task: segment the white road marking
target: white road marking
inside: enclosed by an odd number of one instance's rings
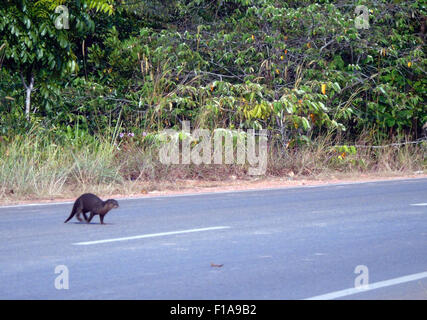
[[[57,205],[68,204],[72,204],[75,202],[73,201],[69,201],[67,202],[57,202],[39,203],[20,204],[14,205],[10,205],[0,206],[0,209],[7,208],[31,207],[36,206],[44,206]]]
[[[329,300],[343,297],[359,293],[361,293],[381,288],[400,284],[421,279],[427,278],[427,272],[422,272],[414,274],[387,280],[374,283],[358,288],[351,288],[320,295],[305,299],[306,300]]]
[[[227,226],[214,226],[216,227],[211,227],[192,229],[176,231],[157,233],[148,234],[132,236],[128,237],[116,238],[100,240],[83,242],[73,243],[73,245],[89,245],[105,243],[112,242],[132,240],[147,238],[158,237],[163,236],[190,233],[207,231],[216,230],[227,229],[231,227]]]
[[[417,203],[415,204],[409,204],[412,206],[427,206],[427,203]]]

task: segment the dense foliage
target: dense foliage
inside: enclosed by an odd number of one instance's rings
[[[427,121],[426,94],[427,90],[425,33],[426,5],[424,1],[388,1],[382,0],[348,1],[223,0],[115,1],[42,0],[37,1],[7,0],[0,3],[0,137],[26,131],[29,123],[39,123],[58,134],[69,134],[77,127],[88,134],[98,133],[108,127],[121,127],[136,134],[158,131],[166,127],[180,128],[182,120],[190,120],[192,126],[210,128],[267,128],[284,145],[291,146],[330,132],[355,140],[360,133],[368,131],[378,139],[409,134],[418,139],[423,124]],[[57,5],[68,6],[70,14],[70,28],[58,30],[54,25]],[[35,78],[32,96],[30,120],[25,119],[25,90],[33,73]],[[356,5],[367,6],[368,28],[357,28],[362,13],[356,11]]]

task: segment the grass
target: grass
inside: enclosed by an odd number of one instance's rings
[[[248,180],[247,171],[248,165],[164,165],[160,163],[158,155],[158,145],[153,143],[145,144],[137,137],[127,140],[121,140],[117,136],[117,130],[113,129],[107,134],[100,137],[81,135],[60,139],[51,133],[43,134],[34,129],[25,136],[19,134],[8,141],[0,141],[0,200],[4,201],[74,197],[84,192],[92,192],[105,195],[110,194],[126,194],[145,193],[152,190],[175,189],[186,186],[176,182],[184,180],[210,181],[211,186],[231,179]],[[366,138],[362,138],[355,143],[366,147],[353,148],[329,136],[323,136],[315,139],[308,145],[284,149],[280,144],[270,140],[269,147],[266,178],[283,177],[290,179],[323,179],[334,176],[357,176],[362,174],[385,175],[406,175],[418,171],[425,171],[427,166],[427,143],[371,148]]]

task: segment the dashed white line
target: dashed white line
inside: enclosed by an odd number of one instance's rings
[[[361,293],[381,288],[400,284],[425,278],[427,278],[427,272],[418,273],[387,280],[374,283],[358,288],[351,288],[333,292],[325,294],[312,297],[304,300],[330,300],[339,298],[359,293]]]
[[[412,206],[427,206],[427,203],[416,203],[414,204],[409,204]]]
[[[66,201],[68,202],[57,202],[39,203],[20,204],[14,205],[8,205],[0,206],[0,209],[14,208],[18,208],[23,207],[23,208],[27,207],[44,206],[59,205],[68,204],[72,204],[75,202],[71,201]]]
[[[156,237],[171,235],[190,233],[208,231],[226,229],[231,228],[228,226],[214,226],[216,227],[211,227],[191,229],[185,230],[165,232],[148,234],[139,235],[127,237],[116,238],[100,240],[81,242],[73,243],[73,245],[89,245],[105,243],[123,241],[140,239]]]

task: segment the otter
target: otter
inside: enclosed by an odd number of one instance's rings
[[[86,222],[89,224],[94,215],[99,215],[101,224],[105,224],[103,223],[104,217],[111,209],[119,207],[118,202],[113,199],[109,199],[104,201],[95,195],[90,193],[86,193],[77,198],[74,204],[70,216],[63,223],[67,223],[75,214],[77,219],[81,222],[82,220],[80,214],[82,213]],[[90,213],[89,219],[86,215],[87,212],[91,212]]]

